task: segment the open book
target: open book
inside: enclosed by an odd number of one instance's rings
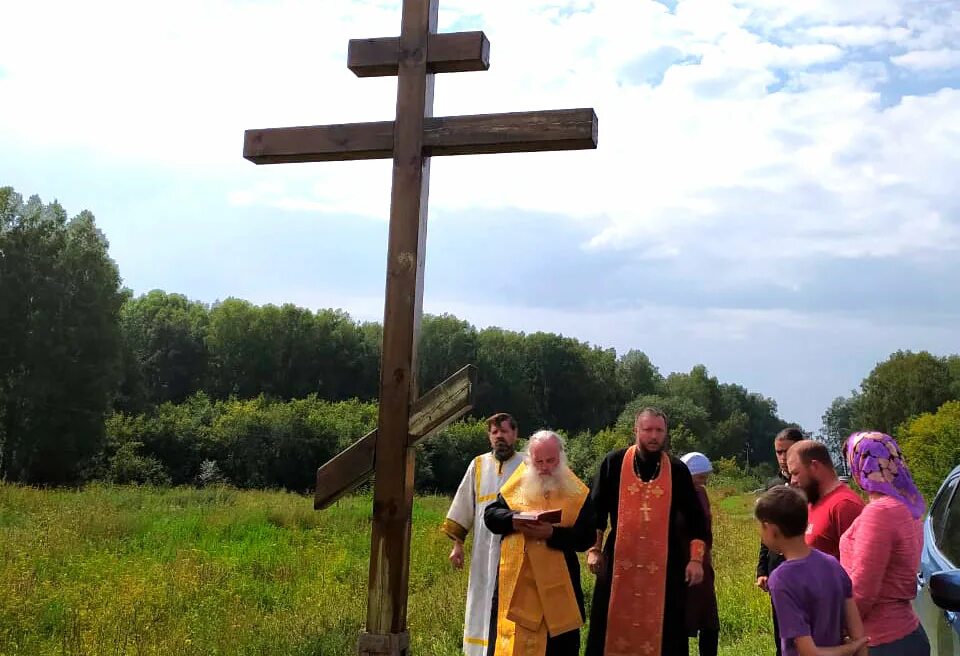
[[[512,518],[521,521],[525,521],[533,523],[540,522],[555,524],[561,522],[562,510],[558,509],[552,509],[552,510],[520,512],[514,514]]]

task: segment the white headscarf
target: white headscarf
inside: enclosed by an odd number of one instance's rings
[[[692,452],[683,456],[681,460],[686,464],[692,475],[712,473],[713,469],[711,461],[703,454],[699,452]]]

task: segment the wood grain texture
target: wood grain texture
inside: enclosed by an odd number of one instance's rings
[[[490,44],[482,31],[430,35],[428,41],[427,72],[431,74],[460,72],[485,71],[489,69]],[[399,38],[394,37],[367,39],[354,39],[349,41],[348,50],[348,68],[360,77],[396,76],[398,72],[399,52]]]
[[[477,368],[468,364],[415,402],[411,410],[409,424],[409,446],[413,447],[444,429],[448,425],[462,417],[474,407],[477,375]],[[318,469],[314,499],[314,508],[318,510],[326,508],[368,480],[374,474],[377,433],[375,428]]]
[[[440,156],[493,153],[530,152],[587,149],[596,149],[598,142],[598,119],[592,108],[427,118],[423,122],[422,150],[424,156]],[[334,161],[361,159],[389,158],[393,156],[394,121],[366,123],[246,130],[243,157],[257,164]]]
[[[403,0],[399,52],[396,120],[394,127],[393,162],[379,405],[367,618],[367,633],[383,635],[406,632],[411,521],[414,490],[414,449],[408,445],[408,429],[411,406],[416,397],[416,348],[421,317],[429,180],[429,160],[423,156],[424,119],[432,115],[434,79],[426,70],[426,57],[429,34],[437,32],[438,0]]]
[[[424,153],[429,156],[437,156],[492,153],[528,152],[597,148],[598,121],[594,110],[587,108],[478,115],[443,117],[426,122],[424,129]]]
[[[243,157],[257,164],[265,164],[380,159],[392,157],[394,121],[375,122],[334,125],[292,127],[245,130]]]

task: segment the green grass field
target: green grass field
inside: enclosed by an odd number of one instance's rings
[[[370,499],[352,497],[323,512],[312,511],[312,499],[290,494],[222,489],[152,489],[91,486],[83,491],[45,491],[0,484],[0,655],[205,655],[223,654],[304,656],[353,654],[365,612]],[[446,559],[450,543],[437,531],[449,500],[437,497],[420,497],[415,508],[410,586],[409,618],[415,655],[457,655],[459,650],[467,573],[452,571]],[[753,587],[757,534],[750,513],[750,497],[715,493],[716,566],[722,626],[722,654],[750,656],[770,653],[768,599]],[[588,591],[593,582],[585,575]]]

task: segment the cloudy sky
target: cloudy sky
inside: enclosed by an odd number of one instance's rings
[[[601,345],[645,350],[665,374],[703,362],[715,376],[776,398],[783,416],[815,430],[829,401],[853,388],[875,363],[899,348],[960,353],[960,0],[595,0],[441,0],[440,31],[484,30],[492,43],[490,71],[438,76],[435,115],[594,106],[600,119],[597,151],[439,158],[433,161],[425,311],[453,313],[478,325],[560,333]],[[124,0],[33,0],[6,5],[0,51],[0,183],[96,215],[127,285],[140,294],[156,287],[207,302],[234,296],[260,303],[292,302],[309,308],[341,307],[360,320],[381,318],[390,176],[390,161],[256,166],[241,158],[244,129],[392,119],[395,79],[356,79],[345,66],[347,39],[398,34],[399,0],[169,0],[161,4]]]

